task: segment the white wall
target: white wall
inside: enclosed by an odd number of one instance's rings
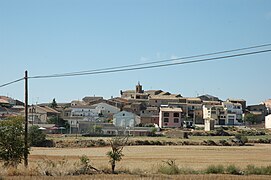
[[[271,114],[265,117],[265,128],[270,129],[271,129]]]

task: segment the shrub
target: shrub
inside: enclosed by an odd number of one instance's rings
[[[170,175],[175,175],[180,173],[180,170],[178,166],[176,165],[175,160],[168,160],[164,162],[165,164],[160,166],[158,169],[158,173],[160,173]]]
[[[212,146],[217,146],[216,142],[215,142],[212,140],[208,140],[203,142],[207,144],[205,145]]]
[[[226,168],[226,172],[229,174],[239,175],[242,174],[242,173],[239,168],[234,165],[230,165]]]
[[[208,174],[223,174],[224,172],[224,166],[223,165],[219,165],[215,166],[216,165],[211,165],[207,167],[206,172]]]
[[[250,175],[248,174],[261,175],[271,175],[271,166],[263,167],[257,167],[253,165],[248,165],[246,169],[245,170],[245,174],[246,174]]]
[[[39,146],[43,146],[43,142],[44,143],[46,139],[46,135],[43,131],[39,129],[39,126],[31,126],[29,129],[29,138],[30,146],[39,147]]]
[[[230,146],[229,142],[228,142],[225,140],[219,140],[219,143],[223,146]]]
[[[244,145],[248,142],[248,138],[247,137],[242,135],[243,134],[236,134],[235,137],[236,141],[235,139],[235,142],[241,144],[239,145]]]

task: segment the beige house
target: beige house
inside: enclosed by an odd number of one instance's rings
[[[51,108],[47,106],[40,106],[34,105],[36,106],[30,106],[28,109],[28,119],[30,123],[39,124],[46,124],[48,119],[52,117],[58,117],[60,114],[61,113],[57,111],[52,108]],[[21,113],[24,114],[24,112]]]

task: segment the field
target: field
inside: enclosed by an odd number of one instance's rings
[[[154,172],[154,171],[158,165],[167,160],[172,159],[176,160],[177,165],[181,167],[189,167],[198,170],[206,168],[209,165],[215,164],[216,165],[221,164],[226,165],[233,164],[242,168],[243,168],[250,164],[258,166],[264,166],[271,165],[271,145],[265,145],[259,144],[254,146],[231,147],[203,146],[128,146],[124,148],[124,157],[122,161],[117,164],[117,168],[124,169],[128,169],[133,171],[140,170],[146,172]],[[30,164],[35,164],[43,159],[60,160],[64,158],[71,161],[75,161],[79,159],[80,156],[84,155],[88,156],[94,166],[100,168],[108,167],[108,159],[105,153],[111,149],[108,147],[94,147],[92,148],[32,148],[30,155]]]

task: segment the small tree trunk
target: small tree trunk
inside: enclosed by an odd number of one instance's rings
[[[113,161],[112,164],[112,174],[115,174],[115,161]]]

